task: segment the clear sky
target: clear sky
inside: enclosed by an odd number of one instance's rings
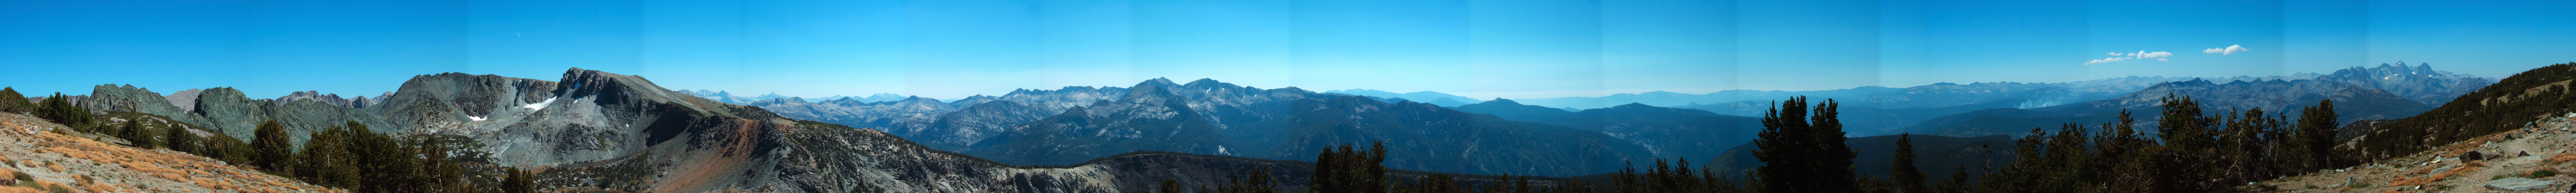
[[[392,90],[412,75],[458,72],[553,80],[570,66],[646,77],[667,88],[817,96],[893,93],[939,98],[1002,94],[1012,89],[1075,86],[1128,86],[1157,76],[1184,80],[1207,78],[1259,88],[1298,87],[1316,91],[1359,88],[1404,92],[1427,90],[1481,98],[1540,98],[1662,91],[1701,93],[1732,89],[1815,90],[1870,86],[1904,87],[1941,82],[2063,82],[2123,76],[2192,76],[2285,75],[2401,61],[2434,64],[2436,69],[2494,77],[2576,58],[2576,18],[2565,13],[2576,1],[2287,0],[2073,1],[1867,0],[957,0],[916,1],[854,0],[420,0],[364,1],[282,0],[254,1],[0,0],[0,83],[36,95],[58,91],[82,95],[94,84],[131,84],[166,92],[190,88],[237,87],[259,98],[306,90],[369,96]]]

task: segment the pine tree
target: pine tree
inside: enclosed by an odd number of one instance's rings
[[[1971,186],[1969,173],[1966,169],[1965,164],[1957,165],[1948,181],[1941,184],[1938,192],[1947,193],[1961,193],[1968,192]]]
[[[1916,167],[1914,159],[1916,156],[1912,146],[1909,134],[1900,134],[1896,141],[1896,148],[1893,152],[1894,156],[1891,165],[1891,180],[1893,180],[1899,192],[1916,193],[1928,192],[1925,185],[1925,175]]]
[[[260,169],[273,172],[286,172],[291,170],[290,166],[295,162],[293,150],[282,124],[273,119],[270,119],[257,126],[254,132],[255,136],[250,144],[250,148],[254,153],[249,156]]]
[[[506,172],[505,178],[501,185],[502,193],[534,193],[534,186],[532,176],[523,170],[516,168],[509,168]]]
[[[1759,147],[1753,155],[1766,164],[1758,169],[1767,192],[1857,192],[1852,160],[1857,154],[1843,142],[1847,139],[1837,118],[1838,104],[1830,99],[1816,105],[1810,115],[1806,97],[1801,96],[1776,104],[1777,108],[1767,110],[1762,121],[1764,128],[1753,143]]]
[[[2217,153],[2209,126],[2213,118],[2203,117],[2200,106],[2197,102],[2189,97],[2169,94],[2162,99],[2163,104],[2159,121],[2159,137],[2164,144],[2153,150],[2146,167],[2158,170],[2148,186],[2155,192],[2207,192],[2225,185],[2214,183],[2212,179],[2220,178],[2215,164]]]
[[[142,149],[150,149],[154,148],[154,142],[144,135],[144,129],[140,124],[141,120],[127,120],[124,124],[115,131],[115,136],[121,139],[127,140],[130,145]]]
[[[210,132],[214,135],[202,139],[204,145],[197,154],[202,156],[219,160],[238,167],[249,168],[256,168],[257,161],[252,158],[256,151],[252,150],[249,144],[227,134],[216,132]]]
[[[2317,105],[2305,108],[2297,124],[2297,139],[2294,139],[2309,158],[2306,163],[2309,167],[2301,169],[2308,170],[2331,168],[2334,156],[2330,151],[2338,142],[2334,140],[2341,125],[2339,121],[2340,117],[2334,112],[2332,99],[2320,101]]]
[[[362,179],[371,179],[363,182],[356,188],[359,192],[378,193],[419,189],[423,185],[417,180],[371,180],[375,179],[403,179],[419,175],[416,150],[412,149],[389,136],[373,132],[367,125],[352,120],[343,125],[350,130],[341,138],[348,139],[347,152],[355,156],[354,162],[358,170],[367,172],[360,174]]]
[[[13,87],[0,87],[0,112],[11,113],[27,113],[33,111],[33,103],[19,92],[15,91]]]
[[[164,129],[163,138],[167,147],[174,151],[193,153],[197,153],[200,146],[197,141],[198,136],[179,125],[174,124],[169,127]]]
[[[326,131],[311,133],[311,137],[297,157],[301,164],[297,168],[296,173],[310,183],[330,187],[348,189],[357,188],[359,176],[357,167],[348,151],[347,130],[340,127],[329,127]]]
[[[1385,149],[1380,141],[1365,149],[1360,149],[1351,144],[1341,144],[1338,150],[1331,147],[1324,148],[1318,155],[1314,174],[1310,177],[1309,192],[1356,193],[1384,193],[1389,180],[1382,163],[1385,158]]]
[[[34,115],[42,119],[74,128],[97,128],[92,123],[93,116],[88,109],[72,104],[67,97],[58,92],[40,102],[34,111]]]
[[[422,188],[428,192],[468,193],[481,191],[475,184],[466,180],[460,165],[449,154],[450,148],[442,139],[433,137],[424,137],[416,145],[422,159],[421,172],[414,179],[420,179],[420,183],[430,187]]]
[[[1178,184],[1175,179],[1167,179],[1160,185],[1158,193],[1183,193],[1180,186]]]

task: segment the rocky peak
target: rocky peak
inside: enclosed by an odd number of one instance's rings
[[[2496,79],[2457,74],[2432,69],[2429,64],[2419,64],[2411,67],[2402,62],[2368,68],[2355,67],[2339,70],[2333,73],[2319,76],[2315,80],[2341,83],[2382,90],[2428,105],[2439,105],[2459,96],[2495,83]]]
[[[336,94],[324,94],[317,91],[297,91],[285,96],[280,97],[273,100],[274,105],[283,105],[290,102],[301,100],[308,100],[341,107],[354,108],[365,108],[372,105],[372,101],[368,100],[362,96],[354,98],[344,98]]]
[[[204,92],[204,89],[189,89],[171,93],[163,98],[178,108],[183,111],[193,111],[199,93]]]

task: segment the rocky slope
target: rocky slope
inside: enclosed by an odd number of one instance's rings
[[[2467,141],[2444,145],[2429,151],[2377,161],[2365,165],[2325,171],[2261,182],[2263,186],[2284,191],[2377,192],[2440,191],[2461,192],[2557,192],[2570,191],[2570,182],[2576,182],[2576,175],[2556,174],[2560,172],[2576,171],[2576,154],[2568,151],[2576,148],[2576,118],[2576,114],[2564,114],[2557,116],[2546,116],[2533,122],[2531,127],[2473,138]],[[2471,152],[2477,152],[2481,159],[2462,159]],[[2538,182],[2519,186],[2507,181]],[[2554,175],[2533,175],[2540,171],[2548,171]],[[2522,180],[2506,180],[2518,177]]]
[[[132,192],[341,192],[253,171],[237,168],[216,160],[168,150],[140,149],[93,140],[102,137],[94,134],[66,132],[72,129],[23,114],[0,112],[0,145],[0,164],[0,175],[24,172],[35,179],[31,182],[21,182],[38,188],[59,187],[71,193]],[[40,192],[32,188],[13,186],[0,186],[0,192]]]

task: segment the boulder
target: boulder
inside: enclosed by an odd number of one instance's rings
[[[2484,187],[2491,190],[2503,192],[2521,192],[2535,190],[2554,184],[2555,181],[2537,180],[2526,178],[2514,177],[2489,181],[2485,183]]]
[[[2485,157],[2480,152],[2476,151],[2470,151],[2459,156],[2460,160],[2465,161],[2477,160],[2481,160]]]

